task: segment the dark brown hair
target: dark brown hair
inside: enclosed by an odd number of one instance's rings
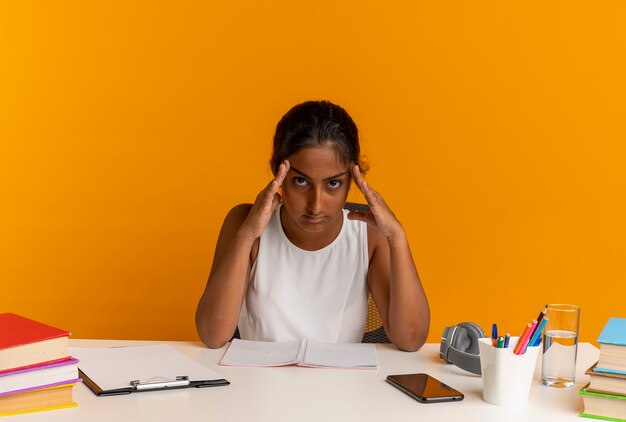
[[[359,164],[363,173],[367,170],[361,160],[357,126],[347,112],[340,106],[327,101],[307,101],[291,108],[281,119],[277,125],[273,143],[273,152],[270,162],[272,172],[277,173],[280,164],[291,155],[303,148],[309,147],[320,146],[328,142],[333,146],[337,153],[345,162]]]

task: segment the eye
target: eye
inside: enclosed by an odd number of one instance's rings
[[[334,189],[338,189],[343,183],[342,181],[334,179],[335,180],[330,180],[328,183],[329,186]]]
[[[307,181],[305,178],[301,177],[296,177],[293,179],[295,184],[298,186],[305,186],[307,185]]]

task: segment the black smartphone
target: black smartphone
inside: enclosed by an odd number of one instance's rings
[[[464,398],[463,394],[433,377],[424,373],[417,373],[413,374],[409,374],[389,375],[386,379],[386,381],[403,392],[422,403],[433,403],[455,401],[460,401]]]

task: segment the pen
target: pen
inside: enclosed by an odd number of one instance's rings
[[[537,346],[538,344],[537,340],[541,341],[541,333],[548,321],[550,319],[546,317],[540,323],[529,341],[528,345],[531,346]]]
[[[499,348],[503,348],[504,342],[504,337],[500,336],[498,338],[496,347]]]
[[[492,337],[491,335],[492,341],[492,346],[496,347],[497,345],[498,337],[497,328],[497,324],[494,323],[492,326]]]
[[[528,323],[524,330],[522,334],[519,338],[517,343],[514,349],[514,354],[518,355],[521,349],[523,341],[528,338],[528,334],[532,326],[532,324]]]
[[[523,342],[518,354],[524,354],[527,348],[530,339],[532,335],[537,327],[537,321],[533,320],[531,327],[526,336]]]
[[[510,333],[506,333],[503,347],[506,348],[508,348],[510,339]]]

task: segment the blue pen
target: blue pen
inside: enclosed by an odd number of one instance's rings
[[[497,328],[497,324],[494,323],[492,326],[492,334],[491,339],[492,337],[492,343],[493,347],[496,347],[497,345],[498,337]]]
[[[537,341],[539,338],[539,342],[541,341],[540,336],[541,338],[541,333],[548,321],[548,317],[544,317],[539,325],[533,334],[533,335],[529,341],[528,345],[536,346],[538,345]]]
[[[503,347],[506,348],[508,348],[510,339],[510,333],[506,333],[506,334]]]

